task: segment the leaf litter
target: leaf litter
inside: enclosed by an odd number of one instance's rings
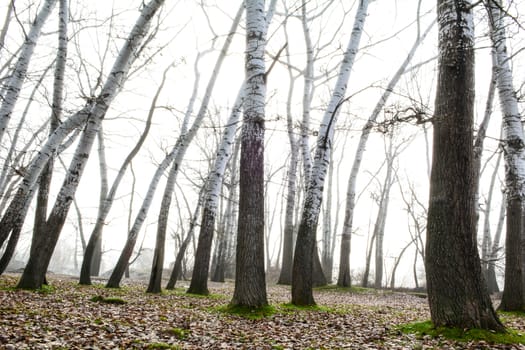
[[[397,329],[397,325],[428,320],[430,316],[426,299],[409,293],[369,290],[357,292],[338,289],[322,289],[314,291],[318,308],[294,308],[287,305],[290,299],[290,287],[272,285],[268,287],[268,297],[276,312],[271,315],[257,319],[248,318],[219,311],[222,306],[228,304],[233,293],[233,283],[210,283],[211,297],[202,297],[186,294],[184,286],[173,291],[166,291],[159,295],[145,293],[146,285],[144,281],[125,280],[121,289],[105,289],[101,283],[90,286],[80,286],[73,277],[56,275],[49,276],[53,291],[44,293],[14,289],[19,275],[5,274],[0,277],[0,349],[240,349],[477,349],[525,349],[524,345],[489,344],[482,341],[463,343],[441,338],[400,333]],[[518,332],[525,332],[525,318],[506,314],[504,322]],[[118,300],[122,302],[108,303],[103,300]]]

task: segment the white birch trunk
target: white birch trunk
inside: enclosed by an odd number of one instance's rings
[[[0,144],[7,128],[21,89],[26,77],[29,64],[41,32],[43,26],[56,4],[57,0],[46,0],[35,19],[25,39],[20,55],[12,72],[9,80],[3,89],[6,92],[2,94],[3,99],[0,108]]]
[[[523,226],[523,217],[525,194],[525,138],[516,94],[513,85],[512,71],[506,45],[506,33],[504,21],[504,15],[501,11],[501,1],[493,0],[486,5],[489,15],[489,22],[491,26],[491,37],[493,46],[496,52],[497,60],[497,85],[501,111],[503,115],[502,125],[503,137],[502,147],[504,152],[507,211],[507,223],[505,265],[505,284],[500,309],[504,311],[518,311],[523,309],[525,305],[525,285],[523,281],[525,274],[522,244]]]
[[[435,23],[434,21],[422,35],[417,37],[410,51],[405,59],[392,78],[376,105],[373,111],[362,130],[361,136],[358,144],[347,186],[345,214],[343,224],[340,255],[339,272],[337,284],[344,287],[351,286],[350,263],[351,240],[355,202],[357,178],[369,136],[375,121],[380,113],[411,60],[420,44],[425,38]]]
[[[491,36],[497,59],[497,86],[501,110],[503,114],[503,144],[505,157],[506,181],[508,200],[514,197],[525,198],[525,139],[520,114],[517,97],[513,85],[513,81],[510,56],[508,56],[506,44],[506,33],[503,18],[504,14],[500,10],[500,1],[496,0],[491,0],[489,5],[491,29]]]
[[[356,13],[351,37],[341,65],[334,91],[321,123],[317,142],[317,146],[311,175],[307,185],[302,216],[296,244],[293,268],[292,303],[302,305],[314,304],[312,290],[312,278],[313,264],[311,259],[315,253],[316,229],[321,207],[323,185],[329,161],[338,110],[345,97],[346,88],[358,49],[367,13],[369,1],[364,0],[359,3]]]
[[[204,196],[203,213],[201,221],[199,237],[197,248],[195,255],[195,261],[191,283],[188,290],[189,293],[200,294],[208,294],[207,282],[209,273],[209,268],[211,249],[214,233],[215,223],[226,166],[231,156],[237,129],[242,110],[244,99],[244,83],[238,93],[234,107],[223,132],[221,144],[219,145],[217,155],[212,168],[209,173],[205,186],[206,190]]]
[[[306,49],[306,65],[304,75],[303,100],[302,98],[303,109],[301,127],[301,147],[303,163],[303,170],[305,183],[308,183],[311,174],[312,162],[309,139],[310,135],[310,109],[313,92],[314,72],[314,51],[309,29],[308,25],[306,0],[302,0],[301,13],[301,19]]]

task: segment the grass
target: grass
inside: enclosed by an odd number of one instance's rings
[[[412,323],[399,326],[397,329],[403,333],[414,334],[421,336],[425,335],[429,335],[435,338],[441,336],[447,339],[461,342],[480,341],[485,341],[494,344],[525,344],[525,335],[522,334],[511,329],[507,329],[507,333],[498,333],[486,330],[478,329],[465,329],[446,327],[434,327],[431,321]]]
[[[276,311],[275,307],[268,305],[260,307],[254,308],[245,306],[233,305],[225,305],[227,306],[222,306],[214,308],[217,311],[225,313],[242,317],[248,319],[253,320],[257,320],[274,315]]]
[[[190,330],[189,330],[176,327],[166,330],[168,331],[166,332],[176,337],[177,339],[182,340],[186,339],[189,335],[190,334]]]

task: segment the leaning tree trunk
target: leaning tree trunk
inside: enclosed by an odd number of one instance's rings
[[[265,53],[267,25],[265,18],[264,0],[246,0],[246,15],[245,98],[243,123],[241,132],[240,181],[239,211],[236,256],[236,271],[234,292],[231,305],[257,308],[268,304],[266,291],[264,249],[264,148],[266,81],[265,63],[264,59]]]
[[[316,253],[316,232],[321,204],[324,181],[330,157],[331,147],[339,107],[344,103],[346,88],[358,49],[367,13],[368,0],[360,1],[355,17],[354,24],[350,40],[341,65],[338,77],[332,97],[322,120],[319,133],[313,167],[306,191],[302,216],[298,231],[293,266],[292,297],[292,303],[298,305],[315,305],[312,288],[313,286],[312,275],[314,264],[313,258]]]
[[[34,239],[29,259],[17,287],[25,289],[37,289],[41,287],[45,280],[45,275],[55,247],[66,219],[76,191],[89,157],[90,151],[103,118],[99,117],[90,119],[80,141],[63,183],[49,217],[40,229],[40,235]]]
[[[497,56],[497,85],[501,109],[503,116],[503,140],[502,144],[504,152],[505,168],[505,177],[507,208],[507,226],[505,264],[505,284],[500,309],[506,311],[523,311],[525,307],[525,275],[522,256],[522,233],[524,229],[523,216],[525,192],[525,138],[521,121],[517,97],[513,85],[510,58],[507,53],[504,15],[501,10],[501,2],[497,0],[489,0],[487,6],[491,31],[491,40]]]
[[[419,45],[423,41],[434,25],[434,21],[421,36],[419,33],[409,53],[392,78],[379,100],[362,130],[348,181],[346,196],[346,202],[341,239],[339,269],[337,285],[343,287],[347,287],[351,286],[350,264],[351,241],[355,203],[357,178],[369,136],[377,118],[381,112],[391,94],[414,56]]]
[[[240,117],[243,104],[244,85],[238,93],[237,101],[234,106],[230,117],[227,122],[222,137],[222,141],[219,147],[213,168],[210,172],[207,179],[205,197],[199,236],[193,271],[188,293],[205,295],[209,294],[207,284],[209,271],[211,251],[215,227],[215,221],[218,209],[220,193],[222,187],[225,169],[228,162],[231,156],[238,123]],[[241,10],[238,15],[240,20]]]
[[[437,327],[478,328],[504,332],[504,327],[499,320],[494,310],[483,280],[476,239],[475,182],[473,142],[474,84],[474,27],[470,0],[438,0],[439,46],[438,82],[435,102],[433,151],[427,226],[427,235],[425,261],[428,297],[432,322]]]
[[[219,232],[222,232],[222,238],[219,244],[217,260],[215,265],[215,269],[211,277],[211,281],[218,282],[224,282],[227,273],[228,267],[231,263],[231,247],[234,241],[235,223],[236,216],[234,214],[237,209],[238,201],[237,202],[238,168],[238,162],[240,147],[240,139],[237,137],[233,152],[233,156],[230,165],[230,176],[229,193],[225,210],[219,228]]]

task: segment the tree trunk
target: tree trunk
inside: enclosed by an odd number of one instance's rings
[[[505,176],[507,208],[507,227],[505,263],[505,284],[500,309],[506,311],[523,311],[525,307],[525,287],[523,267],[524,262],[521,255],[522,247],[522,235],[524,228],[523,218],[525,191],[525,139],[522,125],[517,97],[513,85],[510,59],[507,53],[505,24],[503,20],[505,15],[501,12],[501,2],[497,0],[487,1],[487,9],[489,13],[489,23],[491,27],[491,40],[497,56],[497,82],[501,111],[503,115],[503,146],[505,165]]]
[[[47,220],[43,223],[38,236],[33,240],[30,257],[19,282],[17,287],[25,289],[40,289],[45,280],[45,275],[54,250],[64,224],[78,186],[89,157],[91,148],[99,128],[102,121],[102,116],[94,117],[89,122],[83,133],[74,156],[56,200],[55,204]]]
[[[364,0],[359,3],[350,40],[341,65],[334,91],[321,123],[312,173],[307,185],[302,216],[297,237],[293,267],[292,296],[292,303],[296,305],[315,305],[312,289],[313,285],[312,276],[314,263],[313,263],[316,241],[316,232],[322,198],[322,193],[332,145],[333,135],[339,107],[344,103],[346,88],[358,49],[366,17],[369,0]]]
[[[265,52],[267,24],[265,18],[264,0],[246,0],[246,43],[245,68],[246,80],[246,98],[244,108],[244,117],[241,134],[239,218],[238,223],[236,258],[236,270],[234,294],[231,303],[233,305],[257,308],[268,304],[266,290],[264,259],[264,148],[266,80],[264,56]]]
[[[233,265],[232,260],[232,246],[235,240],[234,237],[236,227],[235,225],[236,215],[235,213],[238,207],[237,196],[238,174],[238,162],[240,147],[240,139],[238,137],[234,147],[232,159],[230,163],[230,174],[229,195],[219,231],[223,233],[223,236],[219,244],[219,249],[217,261],[211,280],[215,282],[224,282],[227,275]]]
[[[295,84],[295,80],[292,73],[291,66],[289,45],[286,48],[286,57],[289,64],[288,74],[290,83],[288,91],[286,110],[287,133],[290,146],[290,157],[287,175],[287,186],[286,203],[284,217],[284,225],[282,245],[282,257],[280,273],[277,284],[290,285],[292,280],[293,247],[295,226],[294,222],[295,203],[297,191],[297,174],[299,159],[299,142],[295,135],[292,108],[292,101]],[[285,33],[288,43],[288,34],[285,27]]]
[[[435,326],[490,329],[496,331],[504,331],[504,327],[499,320],[493,308],[483,280],[477,246],[475,202],[476,194],[473,164],[474,63],[474,28],[470,0],[438,0],[439,44],[439,63],[438,82],[435,106],[433,154],[430,187],[425,260],[428,295],[432,321]]]
[[[215,227],[215,219],[217,214],[220,192],[222,187],[225,169],[231,155],[238,123],[241,113],[243,102],[243,91],[242,87],[238,94],[237,100],[232,110],[231,115],[226,124],[213,169],[210,171],[206,185],[206,190],[198,243],[192,277],[188,293],[208,295],[209,293],[207,286],[211,251]],[[239,22],[242,12],[242,6],[237,16],[237,23]]]

